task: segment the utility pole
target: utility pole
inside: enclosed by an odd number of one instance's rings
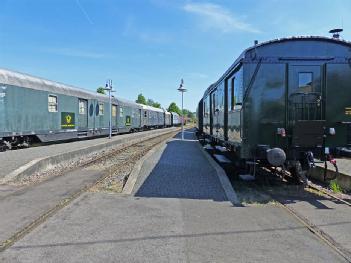
[[[112,88],[112,79],[111,81],[110,79],[106,81],[106,84],[104,90],[107,90],[109,93],[109,124],[109,139],[113,138],[112,137],[112,94],[110,93],[115,92]]]
[[[183,103],[183,96],[184,92],[188,91],[184,88],[184,82],[182,78],[181,81],[180,85],[178,89],[179,93],[180,91],[182,95],[182,118],[181,122],[182,132],[182,140],[184,140],[184,118]]]

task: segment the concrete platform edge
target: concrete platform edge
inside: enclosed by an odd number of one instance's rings
[[[171,139],[167,139],[167,140],[157,145],[148,152],[142,158],[138,160],[134,166],[132,171],[129,176],[125,185],[123,189],[122,194],[126,194],[128,195],[132,194],[135,185],[139,176],[139,174],[144,163],[147,159],[151,157],[154,153],[162,148],[162,146],[163,146]]]
[[[197,145],[206,158],[209,162],[211,166],[215,169],[217,176],[223,189],[228,200],[229,201],[234,205],[240,205],[237,195],[228,178],[225,172],[222,167],[219,166],[213,159],[202,147],[200,143],[197,143]]]
[[[172,131],[177,129],[165,130],[160,130],[160,132],[150,134],[145,136],[141,133],[134,138],[130,139],[127,143],[122,143],[123,138],[98,144],[99,145],[89,146],[81,149],[43,158],[36,159],[18,168],[0,180],[0,184],[5,184],[9,182],[14,179],[32,175],[33,174],[43,172],[47,170],[55,168],[55,166],[62,164],[68,161],[72,161],[81,157],[85,155],[91,155],[98,154],[103,151],[110,149],[113,147],[118,147],[115,149],[122,149],[131,145],[135,143],[141,142],[143,140],[152,138]]]
[[[338,176],[335,178],[336,182],[340,185],[343,190],[350,191],[351,189],[351,176],[347,174],[340,172]],[[309,176],[322,182],[323,182],[324,178],[324,168],[319,166],[318,166],[311,170],[311,171],[309,174]],[[326,178],[332,178],[336,176],[336,172],[332,170],[328,169],[327,170]]]

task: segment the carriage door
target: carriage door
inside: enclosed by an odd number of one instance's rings
[[[139,116],[138,114],[139,122],[140,125],[139,126],[140,128],[143,127],[143,122],[142,121],[143,117],[142,113],[142,109],[139,109],[138,112]]]
[[[117,127],[117,105],[112,105],[112,129],[116,129]]]
[[[219,118],[218,100],[217,91],[215,91],[211,94],[212,98],[212,135],[217,136],[218,136],[219,128],[219,123],[218,116]]]
[[[78,130],[87,130],[88,128],[88,101],[84,99],[79,99],[79,106],[78,123]]]
[[[293,138],[293,143],[299,146],[307,146],[305,147],[320,145],[324,131],[323,128],[324,124],[322,110],[323,104],[322,97],[322,66],[318,65],[292,65],[289,69],[288,105],[288,126],[292,128]]]

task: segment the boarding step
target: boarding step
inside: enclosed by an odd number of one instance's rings
[[[226,164],[230,164],[232,163],[228,158],[223,155],[218,154],[214,154],[213,156],[219,163]]]
[[[214,149],[210,144],[206,144],[203,148],[208,151],[213,151]]]
[[[88,137],[88,132],[78,132],[77,135],[79,138],[83,138]]]
[[[244,181],[253,181],[255,180],[255,176],[254,176],[250,174],[243,174],[238,176],[240,177],[239,178]]]
[[[227,152],[227,151],[226,147],[220,146],[215,146],[215,149],[220,152],[223,153]]]
[[[206,143],[211,143],[211,140],[207,138],[205,140]]]

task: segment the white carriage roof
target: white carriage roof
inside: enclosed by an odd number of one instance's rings
[[[0,85],[11,85],[31,89],[44,91],[71,96],[73,96],[85,99],[97,99],[108,103],[108,96],[84,89],[79,88],[61,83],[52,81],[45,79],[32,76],[31,75],[0,68]],[[119,102],[122,104],[127,105],[138,106],[138,104],[127,100],[116,97],[113,97],[113,101]]]
[[[164,110],[162,109],[153,107],[148,105],[138,104],[140,106],[145,110],[150,110],[158,112],[162,112],[163,114]]]

